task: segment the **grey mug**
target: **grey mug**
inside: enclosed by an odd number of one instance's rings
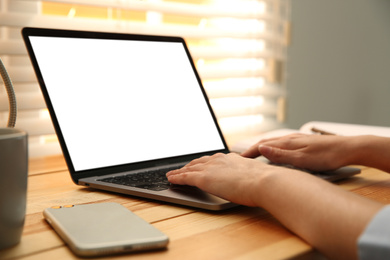
[[[20,242],[25,220],[26,208],[27,186],[28,164],[28,149],[27,136],[26,132],[12,128],[0,128],[0,250],[17,244]]]

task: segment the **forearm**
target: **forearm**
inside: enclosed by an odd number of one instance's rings
[[[383,205],[343,190],[336,186],[304,172],[269,165],[257,160],[244,158],[235,154],[217,154],[212,156],[207,156],[197,159],[180,169],[169,172],[167,176],[169,181],[175,184],[196,186],[205,191],[233,202],[239,204],[255,207],[261,207],[269,212],[290,230],[333,259],[353,259],[357,257],[357,239],[371,219]]]
[[[257,205],[267,210],[289,229],[321,251],[328,255],[332,259],[353,259],[357,257],[357,251],[356,242],[358,237],[373,216],[383,205],[345,191],[334,185],[318,179],[305,173],[294,171],[287,173],[284,171],[277,172],[277,167],[274,173],[265,175],[261,178],[257,196]]]
[[[350,152],[353,156],[349,159],[348,163],[351,164],[362,165],[377,168],[390,173],[390,138],[366,135],[352,138],[348,148]]]

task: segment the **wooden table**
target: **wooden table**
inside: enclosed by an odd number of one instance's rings
[[[56,259],[77,259],[46,222],[43,217],[42,212],[45,208],[57,205],[78,204],[104,202],[117,202],[123,205],[165,233],[170,237],[170,243],[167,250],[111,256],[106,259],[171,259],[275,259],[298,258],[303,255],[313,254],[314,250],[306,243],[283,227],[280,223],[264,210],[259,208],[239,207],[221,212],[211,212],[127,196],[99,191],[75,185],[71,180],[62,156],[56,156],[30,160],[29,170],[27,211],[25,224],[21,243],[14,247],[0,251],[0,259]],[[342,188],[385,203],[389,203],[390,197],[390,175],[372,168],[362,168],[362,174],[338,183]]]

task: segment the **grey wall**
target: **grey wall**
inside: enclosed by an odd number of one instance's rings
[[[287,127],[297,128],[305,122],[315,120],[377,125],[390,126],[390,0],[291,0],[292,38],[291,44],[288,49],[288,56],[286,82],[288,94],[287,115]]]

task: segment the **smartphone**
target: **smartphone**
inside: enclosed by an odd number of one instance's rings
[[[76,255],[87,257],[107,255],[144,250],[165,248],[168,244],[169,238],[163,233],[144,220],[139,217],[123,206],[117,203],[98,203],[93,204],[58,206],[45,209],[43,213],[46,220]]]

